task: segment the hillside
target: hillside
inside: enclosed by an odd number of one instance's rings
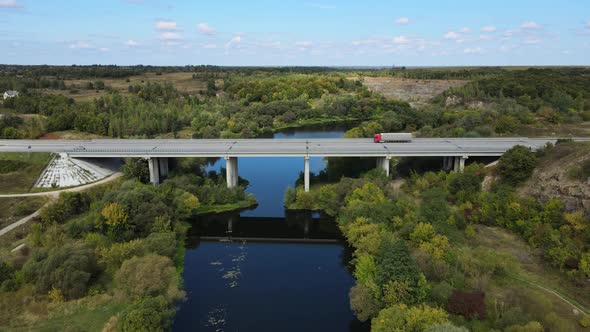
[[[545,155],[547,156],[542,157],[538,165],[530,179],[524,184],[518,192],[521,196],[526,197],[531,196],[543,201],[553,198],[558,198],[564,202],[567,210],[574,210],[583,208],[590,214],[590,181],[588,173],[590,166],[590,143],[577,143],[570,142],[558,144]]]

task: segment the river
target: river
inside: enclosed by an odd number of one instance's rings
[[[260,204],[254,209],[237,212],[202,216],[193,221],[187,241],[183,277],[188,300],[181,303],[173,324],[173,331],[368,331],[368,326],[357,321],[350,309],[348,292],[355,282],[349,270],[350,251],[333,219],[315,214],[300,212],[286,213],[283,206],[283,198],[286,187],[294,185],[303,169],[303,158],[238,158],[239,175],[251,182],[247,190],[255,195]],[[335,126],[321,127],[289,130],[274,134],[272,138],[341,138],[347,128]],[[326,167],[322,158],[310,158],[310,170],[317,173]],[[217,170],[225,166],[225,160],[221,159],[208,169]]]

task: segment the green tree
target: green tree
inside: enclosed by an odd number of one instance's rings
[[[122,167],[122,171],[125,177],[129,179],[135,179],[143,183],[148,183],[150,178],[148,165],[147,160],[140,158],[127,158],[125,162]]]
[[[421,332],[433,326],[443,324],[448,322],[448,315],[443,309],[433,308],[423,304],[415,307],[409,307],[404,304],[398,304],[380,311],[377,317],[373,318],[371,326],[371,332]]]
[[[143,257],[134,257],[125,261],[115,275],[115,281],[118,289],[132,299],[136,299],[153,296],[164,296],[167,300],[172,301],[182,298],[185,294],[178,288],[179,284],[178,277],[173,263],[170,258],[151,254]]]
[[[164,297],[159,296],[157,297],[151,297],[143,299],[135,303],[124,312],[123,312],[118,325],[123,332],[161,332],[168,331],[171,325],[171,320],[175,311],[172,310]]]
[[[351,288],[349,296],[350,298],[350,305],[352,310],[360,321],[363,322],[373,317],[378,314],[379,310],[379,306],[377,302],[374,297],[372,290],[361,284],[357,284]]]
[[[516,184],[523,182],[531,176],[537,163],[537,158],[531,150],[525,146],[517,145],[509,150],[500,158],[497,170],[498,172],[507,183]]]

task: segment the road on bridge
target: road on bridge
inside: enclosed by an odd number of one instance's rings
[[[297,157],[307,156],[312,157],[387,157],[410,156],[500,156],[506,151],[516,145],[522,145],[536,150],[550,142],[555,144],[556,138],[529,138],[511,137],[509,138],[416,138],[410,143],[373,143],[372,139],[200,139],[106,139],[82,140],[0,140],[0,152],[43,152],[66,153],[71,157],[266,157],[272,156]],[[575,138],[575,140],[590,140],[586,138]]]

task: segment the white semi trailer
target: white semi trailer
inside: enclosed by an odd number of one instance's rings
[[[396,142],[402,142],[406,143],[411,142],[413,137],[411,133],[379,133],[374,135],[374,141],[375,143]]]

